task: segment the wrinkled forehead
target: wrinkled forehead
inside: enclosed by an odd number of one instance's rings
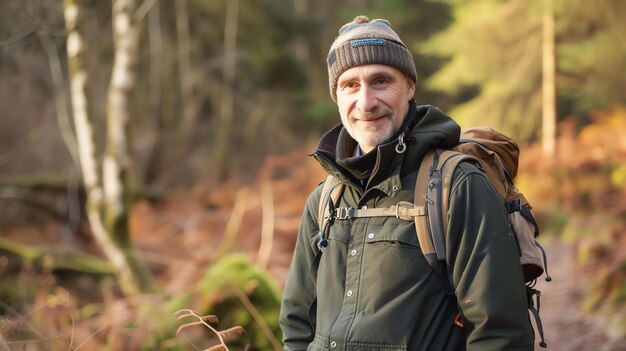
[[[366,64],[364,65],[360,65],[349,68],[343,72],[341,74],[338,78],[338,83],[348,80],[367,80],[380,77],[385,77],[392,79],[399,80],[404,78],[409,79],[404,73],[395,67],[381,64]]]

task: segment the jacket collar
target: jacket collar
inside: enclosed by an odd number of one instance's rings
[[[337,125],[322,137],[316,150],[313,154],[327,172],[342,182],[348,182],[355,187],[364,191],[371,189],[377,189],[390,196],[395,196],[401,188],[401,176],[417,169],[425,153],[429,150],[436,147],[446,147],[458,144],[460,128],[456,122],[435,107],[429,105],[417,106],[412,99],[406,119],[401,130],[395,138],[371,151],[375,154],[375,162],[365,186],[360,183],[345,166],[345,162],[337,162],[338,145],[349,145],[356,146],[356,142],[348,134],[342,124]],[[402,152],[402,144],[406,145],[406,150]]]

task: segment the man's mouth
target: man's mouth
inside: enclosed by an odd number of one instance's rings
[[[386,109],[380,109],[377,111],[372,111],[366,112],[362,111],[354,116],[356,120],[363,123],[367,125],[374,124],[391,115],[391,110],[384,108]]]
[[[386,114],[381,114],[383,115],[380,115],[372,117],[371,116],[367,118],[358,118],[357,120],[363,123],[368,124],[373,124],[381,120],[387,116]]]

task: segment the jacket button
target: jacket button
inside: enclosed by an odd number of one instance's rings
[[[355,256],[357,252],[354,248],[351,252],[351,256]]]
[[[375,236],[375,234],[373,233],[369,233],[368,236],[369,239],[373,239]]]
[[[349,290],[346,295],[349,297],[352,296],[353,293],[352,290]]]
[[[330,343],[331,348],[336,348],[337,345],[336,342],[334,342],[334,341]]]

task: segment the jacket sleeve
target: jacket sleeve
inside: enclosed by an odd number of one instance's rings
[[[528,313],[527,296],[520,261],[520,257],[517,240],[510,227],[502,201],[494,187],[484,175],[476,170],[474,165],[461,163],[458,167],[450,197],[447,240],[448,269],[451,274],[459,307],[463,318],[467,339],[467,350],[534,350],[534,336]]]
[[[317,210],[321,188],[319,188],[310,195],[304,210],[292,259],[282,299],[279,323],[283,334],[284,350],[306,350],[308,346],[313,340],[315,333],[315,321],[316,279],[311,269],[311,265],[317,253],[316,240],[318,235]]]

